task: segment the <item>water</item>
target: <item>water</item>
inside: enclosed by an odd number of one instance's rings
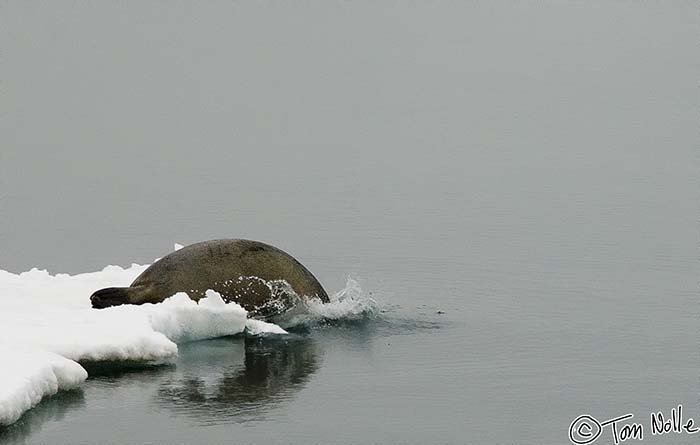
[[[645,426],[645,443],[696,443],[693,435],[650,436],[648,414],[683,404],[685,413],[700,422],[698,401],[697,208],[697,36],[699,19],[694,2],[595,2],[568,4],[330,2],[143,5],[4,3],[0,26],[3,62],[0,134],[0,268],[18,273],[35,266],[71,273],[97,270],[108,264],[148,263],[180,244],[221,237],[243,237],[275,244],[300,259],[332,293],[343,288],[349,275],[384,309],[376,316],[312,327],[284,339],[226,338],[183,345],[175,365],[142,369],[97,369],[80,391],[63,393],[43,402],[0,437],[6,443],[516,443],[565,444],[570,421],[586,412],[601,420],[632,412]],[[613,443],[608,429],[597,443]]]

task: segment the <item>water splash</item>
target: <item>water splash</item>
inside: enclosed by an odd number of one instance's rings
[[[295,305],[282,314],[273,317],[273,322],[287,329],[302,328],[309,328],[334,322],[354,321],[370,319],[379,315],[381,307],[378,302],[363,290],[358,280],[349,276],[344,287],[329,297],[330,303],[324,303],[319,299],[310,299],[297,297]],[[285,292],[293,291],[290,287]]]

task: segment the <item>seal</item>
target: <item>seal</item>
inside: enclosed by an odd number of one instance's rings
[[[329,302],[328,295],[314,275],[292,256],[273,246],[255,241],[239,239],[222,239],[202,242],[190,245],[173,252],[158,260],[137,277],[129,287],[112,287],[95,291],[90,298],[93,308],[99,309],[117,305],[130,304],[158,303],[179,292],[185,292],[192,300],[197,301],[205,296],[205,292],[210,289],[219,293],[224,301],[237,303],[254,316],[266,317],[282,312],[292,306],[298,296],[320,299],[324,304]]]

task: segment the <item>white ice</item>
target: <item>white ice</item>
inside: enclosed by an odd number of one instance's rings
[[[65,274],[50,275],[47,271],[34,269],[24,273],[16,274],[0,270],[0,409],[0,425],[13,423],[27,410],[34,406],[43,398],[64,389],[74,388],[87,378],[87,373],[78,361],[124,361],[155,362],[166,361],[176,356],[178,351],[176,343],[230,335],[246,332],[253,335],[285,333],[283,329],[276,325],[255,320],[248,320],[246,310],[235,304],[225,304],[216,292],[208,291],[205,298],[196,303],[183,294],[178,294],[161,303],[136,306],[127,305],[98,310],[90,308],[89,296],[97,289],[113,286],[128,286],[147,266],[135,265],[127,268],[109,266],[101,271],[70,276]]]

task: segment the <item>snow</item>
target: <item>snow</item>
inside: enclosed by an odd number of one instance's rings
[[[0,425],[13,423],[27,410],[38,404],[43,397],[55,394],[60,390],[72,389],[80,385],[87,377],[87,373],[83,367],[74,361],[65,358],[57,354],[44,351],[21,351],[0,347],[0,355],[3,359],[3,364],[0,369]]]

